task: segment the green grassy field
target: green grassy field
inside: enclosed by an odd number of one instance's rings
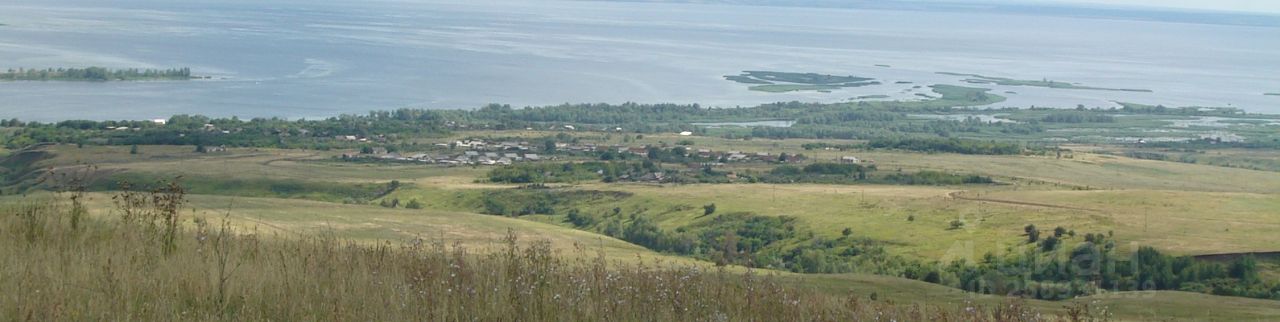
[[[617,207],[656,218],[661,227],[672,228],[688,224],[700,215],[700,206],[715,202],[723,211],[794,216],[817,233],[834,236],[847,226],[862,236],[890,242],[890,249],[927,259],[973,258],[1017,243],[1022,226],[1029,224],[1045,227],[1062,226],[1082,233],[1115,231],[1120,241],[1157,247],[1180,255],[1264,250],[1279,241],[1265,232],[1280,221],[1265,210],[1276,205],[1280,188],[1280,173],[1079,153],[1068,159],[1028,156],[982,156],[893,152],[804,151],[798,148],[807,140],[729,140],[693,137],[695,147],[752,152],[799,152],[821,161],[848,154],[875,161],[883,171],[924,169],[989,175],[1009,184],[993,186],[938,187],[916,186],[767,185],[763,184],[703,185],[581,184],[570,189],[620,191],[635,194],[616,205],[592,205],[586,209],[600,212]],[[101,169],[158,175],[213,176],[307,181],[322,177],[329,184],[374,184],[397,180],[407,185],[385,197],[421,201],[429,209],[478,212],[478,196],[484,191],[512,186],[476,182],[487,170],[482,168],[328,162],[325,154],[295,151],[235,150],[226,155],[201,155],[179,148],[143,147],[143,155],[129,155],[126,148],[77,148],[65,146],[56,148],[61,157],[49,163],[75,164],[70,161],[89,155],[101,156]],[[672,142],[687,137],[647,136],[638,143]],[[970,222],[963,231],[945,229],[951,220]],[[990,199],[995,201],[953,199],[953,194],[969,198]],[[233,191],[209,191],[201,193],[236,195]]]
[[[1168,149],[1152,148],[1079,146],[1071,146],[1072,149],[1097,153],[1124,156],[1141,154],[1157,160],[1247,169],[1280,172],[1280,151],[1261,149],[1217,149],[1213,151],[1181,151]]]
[[[989,156],[876,151],[804,151],[800,145],[820,140],[733,140],[672,135],[649,135],[626,144],[637,145],[692,141],[693,147],[750,152],[802,153],[814,160],[831,160],[847,154],[874,161],[882,171],[925,169],[988,175],[1005,184],[955,187],[863,185],[771,184],[671,185],[582,183],[561,189],[628,192],[631,196],[613,203],[580,205],[584,211],[605,212],[615,207],[655,220],[662,228],[671,229],[703,220],[701,205],[716,203],[721,213],[750,212],[767,216],[793,216],[801,226],[823,236],[838,236],[844,228],[851,228],[855,235],[881,241],[893,253],[932,261],[971,260],[1023,244],[1022,229],[1027,223],[1046,228],[1061,226],[1081,233],[1113,231],[1123,254],[1141,245],[1186,255],[1272,250],[1280,241],[1273,232],[1280,224],[1272,210],[1280,208],[1280,173],[1196,164],[1146,160],[1078,151],[1063,159],[1039,156]],[[711,265],[694,259],[659,253],[600,234],[574,229],[560,216],[529,216],[519,219],[480,214],[479,198],[484,192],[515,187],[478,181],[488,168],[337,162],[330,159],[342,151],[327,152],[238,148],[222,154],[197,154],[189,147],[142,146],[140,154],[128,154],[129,147],[62,146],[52,148],[58,157],[40,163],[42,167],[73,167],[91,161],[104,171],[165,176],[215,177],[233,179],[289,180],[328,185],[374,184],[397,180],[405,185],[383,199],[420,200],[425,209],[389,209],[371,205],[345,205],[322,201],[238,196],[232,187],[209,190],[190,197],[193,215],[204,218],[229,217],[239,228],[286,236],[326,233],[367,243],[409,240],[420,237],[453,240],[476,250],[491,249],[507,229],[548,240],[560,250],[603,248],[609,258],[624,261],[644,258],[684,264]],[[1109,303],[1118,317],[1135,320],[1159,316],[1205,317],[1212,312],[1248,319],[1264,319],[1280,312],[1275,302],[1174,292],[1105,294],[1076,300]],[[815,289],[880,296],[898,301],[962,301],[973,296],[951,288],[906,279],[858,274],[812,275],[777,273],[784,278]],[[106,194],[91,194],[91,206],[99,216],[110,216],[111,202]],[[545,132],[475,132],[468,135],[543,136]],[[1029,301],[1030,305],[1048,310],[1061,309],[1062,302]],[[947,229],[953,219],[965,221],[963,229]],[[1000,298],[976,297],[976,302],[997,303]],[[856,141],[822,140],[831,144]]]
[[[803,154],[814,160],[832,161],[842,156],[856,156],[861,159],[875,161],[881,170],[912,170],[927,169],[981,174],[1010,180],[1017,179],[1031,189],[1070,189],[1074,188],[1107,189],[1132,189],[1280,193],[1280,173],[1185,163],[1135,159],[1119,156],[1079,153],[1061,159],[1043,156],[1003,156],[936,154],[889,151],[845,151],[803,150],[802,145],[808,143],[855,144],[861,142],[854,140],[814,140],[800,139],[778,140],[759,139],[749,140],[730,140],[713,137],[686,137],[671,135],[648,135],[630,144],[673,144],[680,141],[692,141],[692,148],[705,148],[722,151],[764,152],[775,154],[786,152]],[[1276,154],[1265,152],[1249,152],[1250,158],[1263,159]],[[1088,151],[1085,146],[1066,146],[1066,148]]]
[[[897,316],[903,310],[937,310],[1024,306],[1034,314],[1063,315],[1075,303],[1088,303],[1096,317],[1125,321],[1150,320],[1266,320],[1280,315],[1276,302],[1175,292],[1137,292],[1115,293],[1060,302],[1029,300],[1014,302],[1002,297],[973,295],[937,285],[891,277],[858,274],[806,275],[756,270],[751,278],[740,268],[729,268],[727,276],[705,263],[664,257],[621,242],[521,220],[437,211],[380,210],[305,201],[192,196],[190,216],[216,222],[227,217],[242,234],[230,239],[216,229],[190,224],[179,233],[172,250],[165,250],[153,229],[114,221],[111,213],[97,213],[77,227],[67,221],[65,204],[40,203],[48,194],[4,197],[0,201],[19,215],[0,218],[5,243],[0,243],[1,272],[0,288],[31,292],[23,297],[7,291],[0,299],[0,308],[5,315],[48,318],[121,316],[154,319],[217,320],[235,317],[271,319],[336,319],[465,316],[555,316],[612,315],[611,319],[642,320],[655,314],[681,317],[681,302],[710,300],[720,315],[786,314],[794,318],[815,313],[868,316]],[[590,305],[592,297],[582,298],[584,284],[621,305],[605,310]],[[757,296],[780,296],[805,305],[785,311],[767,301],[748,300]],[[585,238],[589,244],[567,254],[538,252],[538,241],[550,238],[551,248],[562,251]],[[531,277],[531,295],[507,296],[509,288]],[[87,202],[96,213],[106,208],[107,196],[90,193]],[[521,237],[514,247],[491,238],[504,237],[509,227]],[[681,297],[679,301],[656,301],[650,295],[678,296],[691,291],[701,298]],[[451,293],[478,287],[478,296],[456,297]],[[589,256],[602,248],[611,260],[598,261]],[[424,249],[405,239],[417,237],[431,241]],[[350,309],[330,310],[323,307],[335,303]],[[404,296],[404,289],[412,289],[417,296]],[[435,247],[439,241],[457,243]],[[548,310],[549,305],[570,311]],[[706,291],[716,285],[726,289]]]
[[[345,206],[308,201],[210,196],[192,196],[190,206],[193,216],[215,221],[225,217],[245,231],[272,238],[296,238],[326,234],[367,244],[377,244],[387,241],[398,244],[417,238],[448,241],[482,253],[503,246],[498,240],[509,229],[531,240],[546,240],[565,256],[595,256],[596,250],[603,250],[608,259],[622,263],[660,263],[711,267],[710,263],[659,254],[611,238],[561,227],[522,220],[466,213],[422,210],[388,209],[364,206]],[[1212,296],[1180,292],[1122,292],[1083,298],[1069,301],[1104,306],[1119,320],[1230,318],[1235,319],[1266,319],[1280,315],[1280,304],[1271,301]],[[1000,305],[1006,298],[974,295],[943,286],[900,278],[860,274],[806,275],[763,270],[758,273],[772,274],[794,286],[830,294],[850,294],[902,303],[955,303],[970,302],[982,305]],[[1048,313],[1062,312],[1067,303],[1027,300],[1024,304]],[[101,211],[110,208],[108,196],[95,194],[88,199],[93,208]],[[103,211],[97,215],[103,217],[112,215]]]
[[[1091,303],[1106,306],[1114,319],[1119,321],[1208,320],[1271,320],[1280,315],[1280,304],[1276,301],[1225,297],[1174,291],[1147,291],[1143,292],[1117,292],[1074,299],[1062,302],[1027,300],[1025,305],[1049,312],[1061,310],[1070,303]],[[1001,302],[1005,297],[976,295],[929,283],[882,276],[855,274],[821,275],[808,275],[794,274],[781,276],[785,280],[826,292],[844,292],[890,299],[904,303],[971,302],[977,304],[992,304]]]

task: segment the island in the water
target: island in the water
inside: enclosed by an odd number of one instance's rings
[[[85,68],[10,69],[0,73],[0,81],[141,81],[164,80],[188,80],[201,77],[193,77],[189,68],[163,69],[113,69],[101,67],[88,67]]]
[[[1264,93],[1264,95],[1271,96],[1280,96],[1280,92],[1276,92],[1278,93]]]
[[[1041,81],[1029,80],[1018,80],[1007,78],[985,76],[976,74],[971,74],[944,72],[938,72],[938,74],[954,76],[971,77],[962,81],[975,84],[992,84],[1008,86],[1027,86],[1063,89],[1096,90],[1115,91],[1138,92],[1152,92],[1151,90],[1145,89],[1108,88],[1084,86],[1066,82],[1060,82],[1046,79]]]
[[[727,80],[750,85],[749,89],[755,91],[778,93],[798,91],[809,91],[828,92],[841,88],[880,85],[881,83],[870,78],[851,76],[840,76],[812,73],[775,72],[771,71],[745,71],[739,75],[723,76]]]

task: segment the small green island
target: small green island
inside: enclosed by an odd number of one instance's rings
[[[955,76],[970,77],[962,81],[974,84],[992,84],[1008,86],[1026,86],[1062,89],[1093,90],[1136,92],[1153,92],[1152,90],[1142,89],[1106,88],[1085,86],[1064,82],[1060,82],[1046,79],[1041,81],[1029,80],[1019,80],[1007,78],[985,76],[976,74],[971,74],[944,72],[939,72],[936,74]]]
[[[809,91],[828,92],[842,88],[880,85],[881,83],[870,78],[851,76],[840,76],[812,73],[775,72],[771,71],[744,71],[741,75],[723,76],[727,80],[750,85],[749,90],[774,93],[781,93],[799,91]]]
[[[888,95],[882,95],[876,94],[878,95],[869,95],[859,96],[852,99],[857,100],[878,99],[886,99],[891,97]]]
[[[1264,93],[1264,95],[1269,96],[1280,96],[1280,92],[1275,92],[1277,93]]]
[[[205,77],[193,77],[189,68],[163,69],[113,69],[101,67],[88,67],[85,68],[8,69],[4,72],[0,72],[0,81],[94,81],[98,82],[115,81],[144,81],[167,80],[188,80]]]

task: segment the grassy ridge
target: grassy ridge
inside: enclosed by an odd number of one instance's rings
[[[572,260],[558,256],[546,242],[522,243],[515,233],[504,238],[500,250],[482,255],[441,241],[415,241],[399,245],[364,246],[322,234],[309,237],[265,240],[256,235],[238,234],[231,225],[199,220],[192,229],[154,224],[181,216],[172,207],[144,204],[120,207],[120,213],[137,212],[146,216],[120,220],[76,219],[77,205],[54,200],[27,200],[4,209],[0,222],[0,277],[0,315],[37,320],[420,320],[612,320],[616,321],[742,319],[841,321],[877,318],[943,321],[975,320],[1028,321],[1043,314],[1016,301],[990,309],[972,305],[931,305],[891,304],[823,293],[790,286],[773,277],[696,268],[638,264],[611,264],[601,257]],[[1106,317],[1105,308],[1080,306],[1058,318]],[[182,206],[181,194],[160,196]]]
[[[398,189],[402,184],[398,181],[383,183],[344,183],[313,181],[293,179],[232,178],[196,175],[198,176],[184,176],[180,180],[191,193],[198,194],[251,197],[268,197],[290,199],[302,199],[342,203],[362,204],[381,197]],[[93,182],[88,188],[92,191],[105,191],[118,189],[123,184],[135,185],[134,189],[150,190],[149,186],[159,181],[173,179],[162,174],[139,172],[121,172]]]
[[[1015,185],[983,187],[914,187],[793,184],[777,185],[756,184],[671,186],[659,188],[640,185],[587,184],[581,189],[628,192],[636,194],[617,206],[655,217],[664,229],[675,229],[700,214],[700,206],[717,202],[722,211],[801,216],[801,224],[814,227],[818,233],[836,236],[843,227],[854,227],[859,235],[890,241],[892,251],[933,259],[942,257],[960,237],[975,242],[975,256],[1011,243],[1022,226],[1032,223],[1045,227],[1064,226],[1083,231],[1116,230],[1123,242],[1137,242],[1181,255],[1256,250],[1275,239],[1242,226],[1246,222],[1219,217],[1211,205],[1221,202],[1264,205],[1266,198],[1254,198],[1237,192],[1271,195],[1280,191],[1280,173],[1256,171],[1078,153],[1071,159],[1019,156],[996,156],[886,152],[805,151],[800,147],[809,140],[758,140],[748,141],[693,137],[696,146],[749,152],[800,151],[815,160],[831,160],[847,154],[875,161],[884,172],[936,171],[977,174]],[[209,156],[191,153],[189,147],[143,147],[148,155],[129,155],[127,147],[90,147],[56,146],[58,159],[41,162],[39,167],[66,165],[95,154],[109,163],[100,166],[106,171],[120,171],[158,177],[185,174],[188,178],[211,177],[249,181],[265,179],[308,182],[308,177],[323,177],[330,181],[315,184],[348,188],[363,185],[383,185],[394,179],[412,187],[387,196],[406,202],[417,199],[428,209],[481,212],[480,191],[512,186],[473,182],[489,169],[299,161],[298,157],[315,156],[311,153],[294,151],[238,151],[229,155]],[[1180,208],[1138,208],[1110,204],[1077,206],[1099,211],[1037,207],[950,199],[947,194],[964,190],[977,197],[1010,189],[1048,192],[1007,197],[993,194],[991,198],[1054,205],[1071,205],[1079,200],[1058,200],[1055,196],[1067,196],[1071,190],[1088,188],[1094,196],[1111,198],[1119,202],[1145,203],[1170,195],[1159,191],[1177,191],[1177,198],[1194,204]],[[1198,238],[1213,239],[1212,243],[1172,242],[1200,222],[1222,227],[1201,231]],[[945,230],[947,223],[960,217],[981,221],[980,225],[966,226],[965,235]],[[1161,221],[1162,225],[1141,225],[1145,213],[1174,215],[1187,219]],[[673,142],[683,137],[647,136],[640,144],[656,144],[660,141]],[[1248,221],[1280,224],[1272,218],[1261,217]],[[669,213],[663,210],[676,206],[693,210]],[[1260,207],[1255,207],[1244,215],[1263,214]],[[244,195],[210,190],[211,194]],[[616,206],[601,207],[598,212],[608,211]],[[782,204],[771,200],[798,200]],[[914,214],[916,223],[904,220]],[[767,173],[772,167],[755,170]]]
[[[577,189],[628,192],[634,197],[604,205],[585,207],[597,214],[617,207],[653,220],[668,230],[696,221],[704,204],[715,202],[723,213],[742,212],[799,217],[798,223],[820,235],[837,236],[843,227],[853,227],[856,235],[886,242],[895,253],[915,255],[928,259],[979,257],[983,252],[1021,243],[1017,234],[1028,222],[1043,227],[1063,226],[1083,232],[1115,231],[1124,243],[1151,245],[1180,254],[1258,250],[1273,241],[1265,228],[1275,220],[1266,216],[1274,191],[1273,173],[1079,153],[1068,159],[1037,156],[984,156],[853,151],[803,151],[817,160],[851,154],[874,160],[885,169],[960,171],[992,174],[1017,185],[994,187],[915,187],[790,184],[655,186],[628,184],[586,184]],[[196,197],[217,202],[198,202],[200,209],[219,209],[230,200],[247,205],[232,216],[237,225],[267,227],[266,223],[304,234],[332,227],[343,237],[365,241],[409,239],[416,235],[436,236],[432,227],[467,221],[467,212],[479,212],[484,191],[510,187],[472,181],[486,170],[421,166],[358,164],[306,161],[298,151],[239,151],[220,156],[192,154],[189,147],[175,147],[172,152],[145,145],[146,155],[113,154],[109,151],[128,149],[92,147],[92,154],[103,153],[113,169],[150,173],[177,173],[188,171],[243,179],[263,174],[282,181],[312,173],[332,173],[338,182],[377,183],[395,177],[415,187],[387,196],[405,201],[418,198],[431,210],[395,210],[363,206],[343,206],[307,201],[256,199],[248,206],[250,198]],[[746,141],[693,137],[695,145],[747,151],[798,151],[807,140],[760,140]],[[558,236],[570,233],[562,212],[553,216],[527,216],[528,221],[508,220],[503,223],[545,226],[539,236]],[[468,240],[467,236],[499,237],[502,225],[495,221],[453,226],[446,239]],[[963,196],[1026,203],[1070,206],[1079,210],[949,198],[951,192],[974,189]],[[962,230],[947,230],[947,223],[960,217],[969,222]],[[682,137],[654,135],[643,138],[644,143],[675,140]],[[1143,213],[1161,214],[1159,224],[1143,225]],[[609,258],[634,257],[621,248],[607,251]],[[955,253],[955,247],[973,243],[973,251]],[[58,164],[75,153],[68,153],[44,164]],[[474,226],[499,230],[476,235]],[[572,238],[553,244],[572,249]],[[865,292],[892,293],[892,286]],[[1169,199],[1184,201],[1168,205],[1154,201]],[[581,232],[588,242],[600,235]],[[437,217],[449,209],[457,216]],[[1142,301],[1133,300],[1130,305],[1143,308]],[[1092,191],[1071,191],[1089,185]],[[468,245],[494,244],[468,241]],[[109,202],[93,208],[110,208]],[[1182,237],[1192,230],[1197,236]],[[204,216],[217,216],[218,210]]]
[[[532,320],[594,320],[608,314],[610,320],[703,319],[708,316],[792,320],[854,320],[889,317],[900,321],[1026,320],[1014,317],[995,317],[984,307],[1001,307],[1054,320],[1088,304],[1093,318],[1126,320],[1213,319],[1254,320],[1278,316],[1280,308],[1275,302],[1174,292],[1113,293],[1064,302],[1013,301],[997,296],[977,296],[933,284],[872,275],[745,275],[738,269],[719,270],[664,261],[612,261],[614,248],[574,247],[555,240],[563,234],[525,229],[537,223],[489,216],[459,214],[420,228],[386,220],[393,214],[403,220],[424,217],[411,211],[328,205],[316,202],[237,199],[236,211],[226,218],[221,211],[181,219],[188,224],[167,256],[151,228],[118,222],[118,209],[81,222],[80,228],[71,229],[67,202],[35,196],[23,199],[5,198],[0,213],[0,287],[0,315],[30,317],[34,319],[95,319],[99,318],[211,320],[244,319],[299,320],[510,319],[514,316]],[[426,242],[387,243],[384,235],[350,240],[367,223],[412,230],[451,224],[458,229],[446,234],[428,233]],[[296,235],[238,221],[246,214],[271,223],[289,223],[289,217],[320,222],[341,219]],[[197,197],[190,206],[202,209],[219,207],[231,198]],[[516,229],[518,242],[502,241],[504,226]],[[230,217],[234,238],[217,224]],[[460,296],[455,290],[475,290],[475,296]],[[92,198],[108,204],[108,195]],[[958,310],[980,315],[956,316]],[[591,299],[617,303],[603,306]],[[519,284],[523,278],[540,283]]]

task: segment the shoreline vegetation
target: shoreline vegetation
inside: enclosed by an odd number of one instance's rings
[[[190,68],[158,69],[113,69],[102,67],[88,67],[82,68],[10,69],[0,73],[0,81],[87,81],[92,82],[125,81],[180,80],[203,79],[209,77],[192,76]]]
[[[999,108],[971,108],[996,104],[1006,99],[986,89],[946,85],[929,86],[936,99],[911,101],[873,100],[829,104],[788,102],[741,108],[707,108],[694,104],[575,104],[522,108],[494,104],[473,110],[422,110],[406,109],[337,116],[324,119],[258,119],[212,118],[196,115],[176,115],[158,124],[153,121],[104,121],[70,120],[51,123],[0,120],[0,128],[7,128],[0,141],[11,150],[43,142],[78,143],[93,145],[193,145],[327,149],[357,147],[402,136],[444,136],[478,130],[559,129],[643,134],[688,132],[692,135],[739,139],[763,138],[780,139],[869,139],[900,137],[947,138],[1025,142],[1033,146],[1053,146],[1070,143],[1111,143],[1136,144],[1153,148],[1205,149],[1232,148],[1272,148],[1280,146],[1280,136],[1265,125],[1280,119],[1280,115],[1246,114],[1234,108],[1170,107],[1123,103],[1121,108],[1033,109]],[[749,122],[763,120],[790,120],[794,122],[782,127],[754,126],[732,129],[699,126],[699,123]],[[951,114],[953,119],[925,120],[914,118],[910,114]],[[985,122],[980,116],[998,114],[1015,122]],[[1126,129],[1138,126],[1178,132],[1155,132]]]
[[[858,87],[882,84],[870,78],[851,76],[840,76],[812,73],[800,73],[765,71],[745,71],[740,75],[729,75],[723,77],[727,80],[750,85],[749,90],[773,93],[780,93],[802,91],[828,92],[848,87]]]
[[[1084,86],[1066,82],[1062,82],[1045,79],[1040,81],[1028,80],[1019,80],[1007,78],[985,76],[976,74],[972,74],[945,72],[938,72],[937,74],[953,76],[970,77],[962,81],[973,84],[991,84],[1009,86],[1023,86],[1040,87],[1060,89],[1097,90],[1110,91],[1143,92],[1149,93],[1154,91],[1146,89],[1135,89],[1111,88]]]

